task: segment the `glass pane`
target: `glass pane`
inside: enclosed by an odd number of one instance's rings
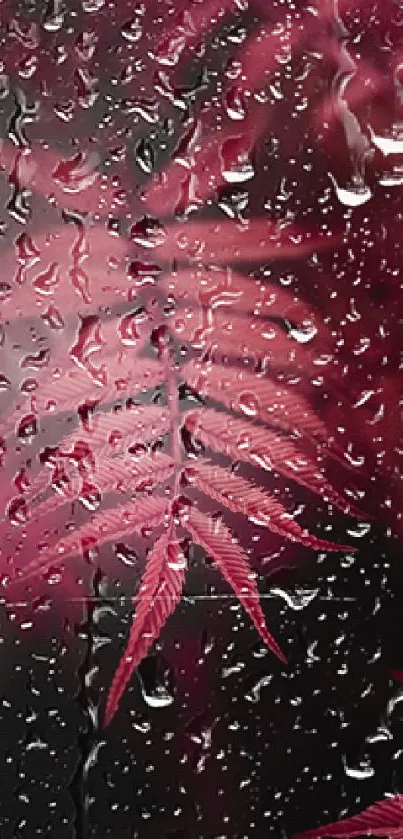
[[[272,0],[149,0],[137,3],[120,0],[5,0],[0,4],[1,230],[0,324],[1,584],[2,645],[0,837],[235,839],[290,837],[321,825],[348,820],[310,835],[401,835],[403,828],[401,687],[403,668],[400,638],[402,505],[401,372],[402,338],[401,234],[403,167],[401,4],[395,0]]]

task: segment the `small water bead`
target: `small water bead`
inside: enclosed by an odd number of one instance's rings
[[[138,166],[145,174],[150,175],[154,169],[155,161],[155,152],[150,142],[146,139],[142,139],[138,141],[135,150],[135,160]]]
[[[117,558],[121,562],[126,566],[131,567],[135,567],[138,562],[138,557],[135,551],[131,548],[123,543],[120,542],[115,545],[115,554]]]
[[[57,263],[53,261],[46,270],[36,276],[32,284],[36,292],[42,296],[49,296],[54,294],[55,289],[60,282],[61,278],[59,271],[59,267]]]
[[[91,482],[84,481],[79,497],[79,500],[83,507],[92,512],[98,511],[102,500],[102,494],[99,488],[94,484],[89,483]]]
[[[167,234],[164,227],[160,221],[149,216],[145,216],[133,225],[130,232],[130,235],[133,242],[146,248],[151,249],[163,244],[165,242]]]
[[[175,499],[172,505],[172,514],[177,524],[180,525],[186,523],[189,517],[191,509],[191,503],[189,499],[182,495]]]
[[[38,426],[37,417],[33,414],[26,414],[19,423],[17,429],[17,434],[20,440],[27,444],[31,444],[34,440],[38,432]]]
[[[11,389],[12,385],[10,380],[5,374],[1,373],[0,374],[0,392],[5,392]]]
[[[372,196],[372,192],[369,186],[367,185],[360,179],[355,180],[343,187],[339,185],[333,175],[330,172],[329,175],[333,182],[337,198],[342,205],[354,208],[359,207],[368,202]]]
[[[257,417],[259,410],[259,399],[252,392],[248,391],[243,391],[239,396],[238,405],[239,409],[245,416],[252,417]]]
[[[28,506],[24,497],[18,497],[11,500],[7,506],[6,513],[8,519],[13,526],[19,526],[27,523],[29,514]]]

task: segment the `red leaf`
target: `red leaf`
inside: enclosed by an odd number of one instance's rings
[[[302,839],[321,839],[321,837],[340,837],[344,839],[366,835],[381,837],[393,837],[393,839],[403,839],[403,795],[399,794],[372,805],[358,815],[311,830],[297,835]]]
[[[92,417],[87,428],[78,430],[61,439],[58,448],[62,453],[71,450],[78,442],[85,441],[96,454],[101,458],[127,451],[132,446],[154,440],[162,436],[168,432],[170,427],[170,418],[168,409],[152,405],[135,405],[130,408],[118,412],[108,413],[99,412]]]
[[[123,491],[127,493],[145,489],[149,490],[171,477],[175,467],[174,460],[164,453],[157,452],[152,454],[145,454],[138,458],[129,459],[111,458],[96,461],[94,468],[89,475],[90,481],[89,488],[78,471],[67,463],[65,467],[65,475],[69,482],[62,494],[55,494],[41,503],[30,506],[30,515],[36,519],[53,512],[61,506],[78,498],[86,500],[94,491],[98,491],[104,495],[115,490]]]
[[[254,172],[251,157],[255,145],[259,137],[267,127],[268,113],[265,103],[259,103],[254,94],[266,86],[273,70],[277,70],[278,56],[301,44],[306,36],[305,30],[297,25],[279,30],[270,25],[259,27],[256,33],[248,37],[246,47],[240,51],[237,61],[241,70],[235,82],[226,83],[221,100],[213,111],[208,110],[199,118],[198,148],[187,155],[168,165],[162,173],[157,176],[146,193],[147,206],[158,215],[166,215],[186,209],[186,203],[182,199],[182,186],[189,170],[194,181],[194,190],[201,204],[229,183],[241,183],[254,177]],[[208,8],[218,8],[217,0],[211,0],[208,4],[204,3],[197,15],[199,25],[195,27],[195,34],[190,27],[185,33],[175,27],[168,36],[164,36],[165,52],[170,42],[176,57],[199,33],[200,22],[203,14],[205,28],[210,22],[208,18],[204,17]],[[238,4],[227,1],[218,11],[222,16],[227,6]],[[190,18],[193,25],[195,8]]]
[[[45,317],[49,307],[53,305],[59,310],[63,323],[68,315],[92,313],[103,305],[126,301],[130,286],[126,273],[124,260],[127,254],[128,245],[123,238],[109,236],[102,226],[94,227],[72,224],[48,230],[31,241],[29,254],[25,246],[26,240],[17,239],[15,251],[11,248],[2,255],[2,268],[7,281],[2,290],[0,313],[2,320],[21,318],[26,318],[32,315]]]
[[[330,336],[319,314],[294,292],[292,293],[286,288],[271,283],[266,280],[245,275],[228,266],[224,268],[216,266],[201,266],[191,269],[182,269],[174,273],[165,274],[161,279],[159,285],[169,295],[174,297],[177,305],[183,307],[199,307],[214,310],[218,308],[229,309],[237,313],[259,316],[263,318],[279,318],[310,330],[316,335],[320,335],[321,343],[330,342]],[[141,279],[138,284],[141,288]]]
[[[179,316],[173,320],[172,328],[178,339],[187,342],[196,349],[210,352],[216,358],[231,357],[241,360],[247,358],[265,363],[271,371],[290,371],[305,376],[317,375],[319,369],[323,370],[334,363],[333,355],[326,353],[317,353],[298,342],[291,334],[287,334],[282,327],[259,317],[245,316],[239,315],[230,310],[203,310],[200,306],[192,311],[186,311],[186,317]]]
[[[314,411],[307,400],[294,389],[281,387],[275,380],[232,367],[218,364],[209,364],[191,361],[182,368],[181,374],[186,384],[203,397],[208,397],[222,403],[231,411],[242,414],[247,418],[276,425],[283,430],[297,432],[324,442],[327,438],[327,428]]]
[[[26,414],[31,413],[39,417],[45,417],[56,413],[69,412],[77,414],[77,409],[81,404],[91,402],[104,403],[133,396],[139,392],[154,387],[162,382],[164,375],[163,366],[153,359],[136,359],[135,363],[117,359],[116,352],[109,357],[106,369],[106,380],[104,384],[93,381],[85,370],[73,370],[69,368],[53,381],[49,381],[49,375],[42,377],[37,388],[30,397],[3,421],[0,430],[1,437],[6,437],[14,431],[15,426]]]
[[[309,548],[316,550],[329,550],[336,551],[341,550],[341,546],[329,541],[318,538],[306,531],[302,530],[291,514],[287,513],[283,505],[247,480],[222,467],[207,465],[199,462],[185,469],[185,474],[191,485],[195,486],[207,496],[212,498],[235,513],[241,513],[254,523],[266,527],[290,540],[298,542]]]
[[[266,218],[254,218],[246,225],[241,225],[231,220],[222,220],[190,221],[180,226],[174,225],[168,228],[155,243],[154,248],[158,257],[171,263],[174,259],[180,264],[196,261],[211,262],[218,264],[258,262],[263,265],[268,260],[279,259],[284,260],[297,259],[317,251],[334,247],[339,238],[332,235],[319,236],[289,223],[282,226]]]
[[[319,470],[318,466],[299,448],[296,442],[289,437],[276,433],[265,427],[249,424],[243,420],[231,417],[223,421],[223,414],[210,408],[186,414],[185,426],[199,440],[214,451],[224,454],[236,461],[243,461],[267,470],[273,469],[305,487],[345,513],[360,518],[365,517],[363,513],[337,493]],[[347,546],[339,546],[340,551]]]
[[[25,567],[18,575],[18,581],[25,581],[37,576],[55,563],[62,563],[69,557],[80,554],[82,550],[91,547],[95,547],[114,539],[120,539],[130,533],[139,532],[144,528],[156,528],[163,520],[168,508],[167,500],[157,495],[147,497],[131,503],[104,510],[94,516],[92,520],[77,529],[62,539],[53,548],[48,548]]]
[[[249,615],[262,639],[281,661],[286,663],[285,657],[274,639],[266,627],[265,620],[259,601],[259,594],[254,575],[251,570],[247,555],[235,540],[228,527],[220,520],[211,518],[193,507],[184,515],[182,523],[197,544],[201,546],[216,563],[224,578],[233,590],[237,598]]]
[[[99,171],[99,156],[93,152],[86,154],[80,151],[72,158],[64,159],[53,151],[46,150],[36,145],[31,148],[16,150],[11,143],[3,141],[0,147],[0,165],[7,173],[13,173],[21,188],[26,188],[48,199],[55,199],[57,205],[63,209],[70,209],[79,212],[107,215],[110,211],[117,210],[125,204],[127,198],[121,190],[113,189],[106,175],[101,175]]]
[[[146,655],[151,645],[158,637],[168,618],[173,612],[181,597],[185,573],[185,568],[179,544],[175,539],[175,532],[172,527],[160,536],[147,557],[146,566],[140,585],[139,591],[133,602],[137,606],[126,648],[111,685],[107,699],[104,722],[105,726],[109,725],[118,708],[119,703],[134,670]]]

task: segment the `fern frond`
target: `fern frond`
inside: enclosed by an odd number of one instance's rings
[[[223,414],[212,409],[203,409],[198,411],[187,413],[184,426],[204,445],[216,452],[227,456],[234,460],[242,461],[267,470],[274,470],[305,487],[346,514],[361,518],[365,515],[357,508],[344,499],[332,486],[320,471],[318,465],[299,448],[297,442],[289,437],[279,434],[263,426],[254,425],[238,418],[230,417],[223,423]]]
[[[105,215],[124,204],[124,196],[122,192],[112,187],[107,176],[99,172],[100,159],[96,152],[85,154],[79,150],[71,159],[61,160],[60,155],[48,149],[43,149],[37,144],[32,147],[18,150],[9,142],[3,140],[0,147],[0,165],[7,173],[15,175],[21,188],[29,189],[46,198],[51,199],[61,208],[83,213],[94,213]]]
[[[201,396],[210,398],[222,404],[232,412],[241,414],[245,417],[274,425],[285,431],[308,436],[324,443],[327,438],[326,427],[304,397],[290,387],[281,387],[275,380],[257,375],[245,370],[214,363],[202,363],[192,360],[182,367],[181,374],[186,384]]]
[[[168,509],[168,502],[164,497],[156,496],[142,498],[137,501],[105,510],[96,514],[91,520],[75,530],[57,543],[54,547],[47,548],[37,557],[18,573],[18,580],[24,582],[35,577],[44,572],[52,565],[62,563],[70,557],[79,554],[85,549],[94,548],[106,542],[117,540],[134,532],[139,533],[145,528],[157,528],[163,521]]]
[[[185,574],[185,565],[183,555],[176,537],[175,529],[172,525],[167,532],[162,533],[147,556],[146,568],[141,581],[138,593],[134,599],[136,609],[126,648],[114,676],[108,695],[105,712],[104,723],[108,726],[117,710],[121,698],[134,670],[146,655],[151,645],[158,637],[168,618],[173,612],[181,597]]]
[[[97,459],[89,477],[89,482],[79,473],[74,465],[66,464],[64,473],[67,481],[67,486],[63,486],[63,492],[54,494],[39,504],[30,504],[30,516],[36,519],[55,511],[62,506],[79,498],[84,501],[96,492],[104,496],[114,491],[127,492],[150,490],[168,479],[173,475],[175,464],[171,457],[161,452],[156,452],[149,454],[144,454],[137,458],[105,458],[101,460]]]
[[[174,333],[179,340],[187,342],[190,346],[219,358],[228,357],[242,360],[246,358],[263,361],[275,372],[291,370],[305,376],[311,376],[333,362],[332,355],[316,353],[299,343],[278,325],[264,319],[243,316],[222,310],[204,313],[201,308],[186,312],[186,317],[174,319],[172,327]]]
[[[0,426],[0,435],[5,438],[12,434],[17,424],[29,413],[39,418],[57,414],[70,412],[77,416],[77,409],[81,404],[95,403],[104,404],[112,401],[134,396],[140,392],[156,386],[163,381],[164,373],[162,365],[156,359],[142,359],[120,362],[112,358],[108,358],[107,373],[105,384],[95,382],[86,371],[66,369],[55,382],[49,382],[49,377],[43,377],[33,395],[3,420]]]
[[[135,406],[114,412],[98,412],[91,419],[88,428],[77,430],[61,439],[58,447],[59,453],[66,454],[83,441],[91,447],[92,452],[100,458],[115,454],[120,454],[128,451],[131,447],[158,439],[167,433],[170,427],[170,418],[168,409],[152,405],[135,405]]]
[[[211,310],[212,315],[217,308],[232,311],[239,315],[258,316],[286,321],[300,328],[309,329],[312,334],[311,339],[318,337],[322,346],[327,343],[330,347],[330,336],[318,313],[302,299],[283,287],[269,283],[264,279],[246,275],[229,266],[221,267],[214,265],[202,266],[191,268],[183,268],[173,273],[165,273],[158,282],[165,294],[174,298],[177,307]]]
[[[233,590],[237,598],[249,615],[263,641],[276,655],[285,664],[286,659],[278,645],[267,629],[259,600],[259,595],[255,577],[251,571],[247,555],[236,541],[228,527],[220,519],[214,519],[193,507],[184,515],[182,523],[184,527],[190,534],[195,542],[202,547],[216,564],[224,578]]]
[[[186,468],[184,474],[189,483],[211,498],[234,513],[240,513],[257,525],[266,527],[290,540],[298,542],[309,548],[316,550],[341,551],[348,547],[318,538],[301,528],[290,513],[288,513],[281,503],[258,487],[227,469],[199,462]]]
[[[294,225],[282,226],[263,218],[254,218],[245,226],[221,218],[218,220],[188,221],[178,236],[176,228],[167,229],[161,239],[154,244],[154,251],[158,258],[170,264],[175,260],[179,264],[196,262],[213,263],[219,265],[236,264],[248,262],[263,264],[270,260],[286,260],[299,259],[314,252],[334,247],[338,240],[337,236],[329,235],[321,237]]]
[[[327,837],[336,837],[342,839],[351,839],[367,835],[379,837],[389,837],[395,839],[403,839],[403,794],[398,794],[392,797],[387,798],[372,805],[358,815],[311,830],[297,835],[294,839],[321,839]]]

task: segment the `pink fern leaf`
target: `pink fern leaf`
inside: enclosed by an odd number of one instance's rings
[[[287,334],[282,327],[259,317],[251,317],[241,316],[231,311],[226,312],[221,310],[203,309],[199,306],[192,311],[186,311],[186,318],[179,315],[173,320],[172,329],[177,338],[188,343],[196,349],[209,352],[215,357],[222,358],[227,356],[241,360],[246,357],[255,361],[259,360],[268,364],[272,371],[284,371],[291,370],[305,376],[311,376],[333,363],[333,356],[328,353],[315,353],[297,341],[291,334]]]
[[[185,576],[185,561],[175,534],[175,529],[171,526],[167,532],[162,533],[147,556],[146,565],[138,593],[134,599],[136,609],[126,648],[111,684],[106,704],[104,722],[105,726],[109,725],[118,708],[119,702],[134,671],[160,633],[167,620],[180,600]]]
[[[277,643],[267,629],[259,600],[259,594],[254,574],[251,570],[247,555],[236,541],[228,527],[220,519],[214,519],[198,510],[196,507],[192,507],[183,516],[182,524],[196,543],[202,547],[216,564],[225,579],[248,614],[262,639],[282,662],[286,664],[286,659]]]
[[[168,479],[173,475],[175,464],[171,457],[161,452],[156,452],[151,454],[144,454],[138,458],[105,458],[101,460],[97,459],[88,481],[74,468],[65,467],[65,476],[68,481],[67,486],[63,486],[62,491],[54,494],[39,504],[30,504],[30,516],[36,519],[55,511],[65,504],[79,498],[84,502],[89,499],[94,492],[104,495],[115,491],[127,493],[135,491],[151,490]]]
[[[92,519],[62,539],[53,547],[47,548],[23,569],[18,574],[18,581],[24,582],[36,577],[47,570],[52,565],[62,563],[70,557],[80,554],[83,550],[96,547],[106,542],[117,540],[134,532],[140,532],[145,528],[155,528],[162,523],[167,512],[168,503],[165,498],[155,495],[151,497],[144,497],[135,502],[104,510],[95,515]]]
[[[252,152],[260,136],[268,126],[267,109],[254,95],[267,84],[271,74],[277,67],[277,57],[281,52],[300,45],[305,34],[298,26],[292,26],[285,32],[269,26],[260,26],[256,34],[248,38],[247,45],[240,53],[238,60],[242,71],[235,82],[227,82],[218,109],[201,115],[199,122],[198,137],[198,148],[189,150],[188,154],[174,160],[154,181],[146,191],[147,206],[154,212],[165,215],[184,210],[187,202],[183,202],[183,182],[189,169],[194,183],[194,189],[201,204],[229,183],[241,183],[253,177]],[[171,35],[163,36],[164,54],[167,55],[167,45],[174,47],[174,56],[199,36],[201,23],[194,27],[171,28]],[[219,10],[221,16],[232,6],[235,10],[237,4],[225,2]],[[217,7],[217,0],[212,0],[205,7]],[[242,130],[236,129],[240,122]],[[193,10],[189,20],[193,21]],[[221,130],[215,130],[218,123]],[[198,11],[199,22],[202,17]]]
[[[231,417],[223,424],[223,414],[212,409],[205,409],[187,414],[185,421],[185,428],[206,446],[219,453],[224,454],[234,460],[242,461],[269,470],[273,469],[312,491],[343,512],[361,518],[365,517],[362,512],[338,493],[319,470],[317,464],[303,452],[292,438],[277,433],[265,427],[247,423],[243,420]]]
[[[283,287],[269,283],[264,279],[245,275],[228,266],[222,267],[211,265],[192,268],[183,268],[174,273],[162,275],[159,286],[165,290],[166,295],[173,296],[178,306],[191,308],[196,307],[209,308],[213,311],[218,308],[230,309],[238,314],[247,314],[269,318],[279,318],[311,331],[313,337],[320,336],[321,345],[330,341],[330,335],[318,313],[302,299]],[[141,288],[141,280],[137,283]]]
[[[301,528],[290,513],[288,513],[281,503],[258,487],[227,469],[202,463],[198,463],[192,466],[187,467],[184,472],[186,478],[190,484],[234,513],[240,513],[257,525],[265,527],[283,536],[287,539],[298,542],[306,547],[316,550],[323,550],[340,551],[343,547],[332,542],[318,538]]]
[[[321,839],[325,837],[340,837],[340,839],[350,839],[367,835],[381,837],[389,837],[395,839],[403,839],[403,795],[399,794],[392,797],[389,797],[370,806],[361,813],[355,816],[298,834],[297,839]]]
[[[94,305],[99,307],[104,303],[127,301],[128,292],[130,288],[125,263],[128,245],[123,238],[107,236],[101,226],[94,227],[73,225],[53,228],[31,240],[28,250],[26,237],[20,237],[16,242],[16,250],[10,249],[3,255],[3,270],[8,279],[4,287],[0,307],[0,317],[5,320],[10,317],[14,319],[34,316],[46,318],[50,307],[56,310],[62,323],[71,315],[93,313]]]
[[[108,357],[106,383],[94,381],[85,370],[67,370],[61,373],[60,377],[51,382],[43,376],[33,394],[20,405],[7,417],[1,422],[0,435],[5,438],[12,434],[17,424],[29,413],[37,417],[45,417],[66,412],[77,414],[77,408],[82,404],[94,403],[103,404],[116,400],[131,397],[142,391],[155,387],[163,381],[164,373],[163,366],[153,359],[138,359],[129,363]]]
[[[95,468],[95,461],[101,462],[113,456],[121,456],[128,453],[131,448],[137,446],[143,447],[147,443],[157,440],[170,432],[171,419],[168,409],[150,405],[139,405],[132,408],[111,413],[100,412],[94,415],[86,426],[65,436],[59,441],[56,451],[52,456],[52,464],[58,458],[76,460],[87,472],[89,463],[91,473]],[[52,473],[42,469],[32,482],[26,494],[27,500],[44,493],[52,483]]]
[[[180,371],[185,383],[201,396],[210,398],[226,406],[229,410],[247,417],[277,426],[283,430],[302,434],[323,442],[327,441],[327,429],[307,400],[291,387],[281,387],[275,380],[252,373],[247,370],[211,363],[207,364],[193,361],[186,364]]]
[[[158,258],[170,263],[174,260],[181,264],[195,261],[220,265],[254,262],[261,264],[276,259],[299,259],[314,252],[334,247],[338,240],[337,236],[331,234],[319,236],[294,225],[280,225],[263,218],[255,218],[246,225],[235,224],[233,220],[224,220],[189,221],[180,230],[175,226],[166,229],[151,244]]]
[[[135,445],[142,444],[155,440],[167,433],[170,427],[170,415],[167,409],[151,405],[135,405],[130,408],[114,412],[99,412],[92,417],[87,427],[77,430],[61,439],[58,446],[59,452],[66,453],[76,445],[83,441],[101,458],[110,455],[123,453]]]

